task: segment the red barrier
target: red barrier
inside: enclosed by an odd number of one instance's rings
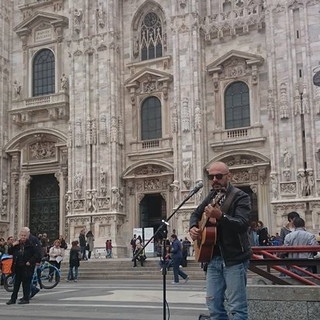
[[[272,268],[297,280],[304,284],[308,285],[317,286],[317,284],[287,269],[280,266],[285,262],[291,261],[288,259],[282,259],[271,253],[287,253],[316,252],[320,252],[320,246],[266,246],[262,247],[252,247],[253,254],[251,262],[254,262],[254,260],[264,260],[265,257],[275,261],[280,260],[275,265],[271,263],[271,268]],[[320,280],[320,276],[319,276],[304,269],[295,265],[289,265],[290,267],[295,269],[303,273],[307,276],[311,277],[315,279]],[[294,259],[295,261],[300,260],[298,259]]]

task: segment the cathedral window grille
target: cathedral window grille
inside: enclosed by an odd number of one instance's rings
[[[141,28],[140,48],[141,52],[141,60],[145,60],[157,58],[162,57],[163,49],[163,45],[162,26],[161,21],[157,14],[150,12],[145,17],[142,23]]]
[[[55,93],[55,59],[54,55],[52,51],[48,49],[44,49],[38,52],[34,58],[33,65],[33,96],[37,96]]]
[[[141,140],[145,140],[158,139],[162,137],[162,128],[161,107],[161,103],[159,99],[155,97],[148,97],[143,103],[141,109]]]
[[[239,81],[233,83],[228,86],[225,92],[225,129],[230,129],[237,128],[246,127],[250,126],[250,109],[249,94],[249,90],[248,86],[243,82]]]

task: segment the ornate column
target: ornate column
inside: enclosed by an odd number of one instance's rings
[[[63,235],[64,237],[66,236],[65,231],[65,225],[66,221],[65,220],[66,200],[65,196],[67,191],[66,188],[66,173],[62,171],[58,171],[54,175],[58,182],[59,188],[59,234]]]
[[[20,177],[19,193],[18,214],[18,232],[23,227],[27,225],[29,221],[28,222],[29,217],[27,215],[28,213],[27,208],[28,202],[29,204],[28,197],[28,192],[27,194],[29,183],[30,185],[31,177],[29,174],[23,173]]]

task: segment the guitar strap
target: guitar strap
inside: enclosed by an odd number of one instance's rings
[[[242,191],[239,188],[233,187],[231,191],[228,195],[223,202],[223,203],[220,208],[222,212],[223,212],[227,214],[234,199],[236,194],[240,191]]]

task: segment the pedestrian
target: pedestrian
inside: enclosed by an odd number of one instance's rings
[[[169,271],[169,268],[173,266],[173,261],[171,257],[171,250],[170,246],[166,246],[165,256],[163,258],[161,255],[159,263],[161,269],[159,270],[162,271],[164,267],[165,268]]]
[[[66,250],[68,246],[66,242],[64,237],[62,236],[64,235],[60,235],[59,237],[60,243],[60,248]]]
[[[9,236],[7,239],[7,241],[5,247],[5,253],[8,254],[8,251],[10,247],[12,247],[14,241],[14,237],[13,236]]]
[[[182,264],[183,267],[187,267],[187,259],[189,252],[189,248],[191,245],[191,244],[187,237],[186,236],[182,242],[182,255],[183,259]]]
[[[94,236],[91,230],[89,230],[86,235],[87,241],[86,250],[88,250],[88,259],[92,258],[91,257],[91,255],[94,249]]]
[[[285,237],[284,242],[284,246],[317,246],[318,244],[317,240],[315,235],[305,230],[305,222],[301,217],[296,217],[293,221],[293,225],[295,230],[291,232]],[[288,258],[295,259],[313,259],[314,255],[312,252],[288,252]],[[305,273],[292,267],[289,270],[301,276],[305,276]],[[306,267],[301,267],[307,271],[312,272],[316,270],[311,266]]]
[[[257,232],[258,228],[257,223],[256,221],[252,221],[250,224],[249,231],[248,230],[250,245],[253,246],[259,246],[259,237]]]
[[[87,260],[86,251],[86,244],[85,233],[85,229],[83,229],[80,231],[79,238],[80,251],[82,255],[82,260]]]
[[[106,258],[112,258],[112,240],[110,239],[111,240],[107,240],[106,243]]]
[[[172,234],[171,237],[171,242],[172,240],[171,247],[171,251],[173,263],[173,273],[174,279],[171,284],[178,284],[179,282],[179,276],[183,278],[185,280],[185,284],[189,279],[188,275],[180,269],[180,265],[183,265],[182,245],[176,234]]]
[[[21,228],[19,235],[19,240],[15,241],[12,246],[9,250],[9,254],[13,255],[13,260],[12,271],[15,275],[15,279],[13,291],[10,300],[6,302],[7,305],[16,304],[17,296],[22,282],[23,290],[23,298],[17,304],[28,304],[30,297],[30,286],[34,271],[35,266],[39,258],[38,253],[38,249],[34,246],[29,238],[30,231],[29,228]]]
[[[130,242],[131,247],[133,256],[134,256],[134,253],[136,249],[136,243],[137,237],[135,233],[134,235]]]
[[[296,218],[300,217],[300,216],[297,212],[293,211],[291,212],[289,212],[287,216],[288,224],[287,222],[286,226],[282,227],[280,231],[280,237],[282,241],[282,245],[284,242],[284,238],[285,240],[286,235],[295,230],[295,228],[293,224],[293,220]]]
[[[139,261],[141,265],[142,266],[143,266],[145,259],[146,261],[146,257],[144,251],[145,250],[142,250],[143,245],[142,244],[142,239],[140,235],[136,238],[135,249],[136,247],[134,254],[133,253],[134,257],[133,260],[134,264],[133,267],[137,267],[137,261]]]
[[[49,262],[52,266],[53,265],[59,269],[60,269],[61,261],[63,260],[64,254],[64,249],[61,248],[61,244],[59,239],[56,239],[53,244],[53,245],[49,250]],[[51,268],[50,274],[53,273],[53,268]]]
[[[269,236],[267,227],[265,227],[262,221],[258,221],[257,224],[257,231],[259,246],[266,246],[270,245]]]
[[[213,248],[213,255],[207,264],[206,283],[207,292],[206,295],[206,300],[210,315],[210,320],[215,320],[230,319],[226,309],[227,305],[231,318],[239,320],[248,320],[246,287],[247,281],[247,270],[251,253],[248,236],[249,219],[251,208],[249,195],[231,185],[232,176],[227,165],[222,162],[215,162],[208,168],[208,177],[212,183],[212,188],[204,200],[191,215],[190,222],[190,233],[192,240],[199,240],[202,232],[199,228],[199,223],[204,212],[209,219],[208,223],[215,223],[217,230],[217,241]],[[221,199],[221,203],[211,205],[212,199],[221,197],[221,193],[226,195]]]
[[[72,280],[76,282],[78,281],[78,269],[80,265],[80,261],[82,256],[82,254],[78,245],[78,241],[72,241],[71,246],[69,258],[69,270],[67,278],[67,281],[71,281]]]
[[[42,252],[43,258],[44,256],[47,260],[49,256],[48,257],[49,247],[49,239],[47,235],[47,233],[43,233],[41,237],[41,238],[40,242],[41,241]]]

